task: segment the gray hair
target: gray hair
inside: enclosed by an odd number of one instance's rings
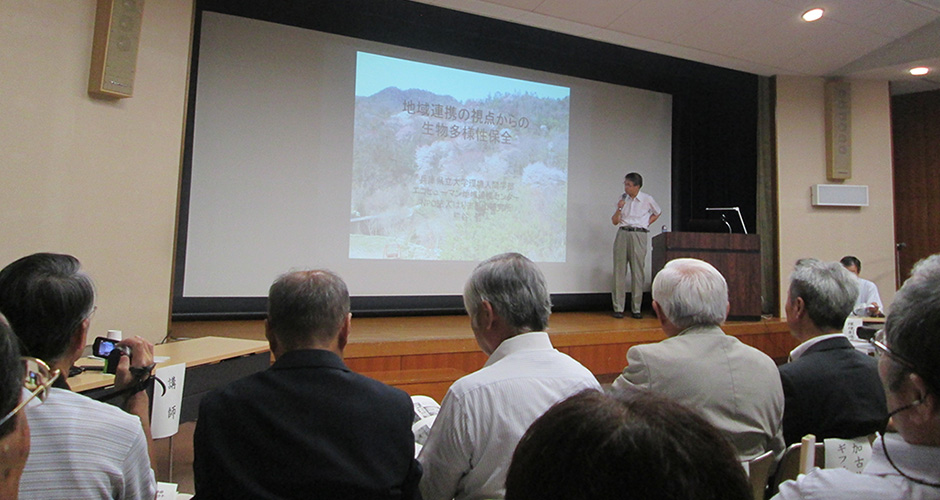
[[[22,354],[39,358],[52,365],[68,352],[73,336],[94,310],[95,290],[91,279],[81,268],[79,260],[71,255],[48,253],[37,253],[15,260],[0,271],[0,310],[6,317],[11,327],[20,340]]]
[[[544,276],[537,266],[528,258],[518,253],[504,253],[490,258],[478,265],[469,278],[465,286],[463,295],[465,308],[471,317],[475,316],[480,304],[485,301],[491,304],[496,314],[507,322],[517,334],[532,331],[542,331],[546,329],[551,311],[551,301]]]
[[[681,258],[669,261],[654,279],[652,286],[652,297],[659,305],[661,311],[670,322],[682,329],[694,326],[716,326],[722,324],[727,317],[728,303],[728,287],[725,279],[712,265],[697,259]]]
[[[337,274],[326,270],[309,270],[290,272],[280,276],[270,287],[268,301],[268,327],[288,350],[305,345],[312,341],[327,342],[332,340],[338,333],[350,310],[350,299],[346,284]]]
[[[838,262],[825,262],[812,258],[805,258],[797,261],[790,277],[789,300],[803,299],[809,318],[817,328],[841,330],[846,318],[852,311],[859,294],[859,279]]]
[[[924,378],[934,394],[940,396],[940,254],[936,254],[918,262],[914,267],[910,278],[906,280],[894,299],[885,325],[887,342],[893,352],[911,362],[919,375]],[[899,363],[893,363],[895,382],[903,374],[912,370],[902,368]]]

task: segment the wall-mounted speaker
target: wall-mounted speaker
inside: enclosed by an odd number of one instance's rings
[[[852,147],[851,140],[851,86],[849,82],[843,81],[826,81],[825,86],[825,123],[827,158],[827,179],[832,180],[843,180],[851,178],[852,171],[851,156]]]
[[[811,187],[811,197],[813,206],[829,206],[852,207],[860,207],[869,205],[868,186],[860,185],[818,184]]]
[[[91,66],[88,91],[90,95],[116,98],[132,97],[135,76],[144,0],[98,0],[95,25]]]

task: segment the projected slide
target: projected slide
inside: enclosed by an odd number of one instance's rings
[[[478,261],[503,251],[518,251],[538,262],[564,262],[566,258],[569,121],[570,88],[357,52],[349,257],[355,259],[382,259]]]

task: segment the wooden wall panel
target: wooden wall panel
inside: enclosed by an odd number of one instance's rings
[[[345,362],[353,370],[402,389],[412,394],[426,394],[440,401],[449,386],[462,376],[480,369],[488,358],[481,352],[466,324],[466,317],[404,317],[400,318],[353,318],[355,337],[351,339],[345,353]],[[606,313],[562,313],[553,315],[550,335],[556,348],[582,363],[603,383],[611,382],[626,364],[626,351],[634,345],[662,341],[665,337],[656,318],[648,318],[638,321],[614,319]],[[779,361],[784,360],[796,343],[789,333],[786,323],[778,319],[753,322],[727,322],[723,328],[727,334],[735,336]],[[204,322],[174,323],[174,331],[194,337],[211,335],[254,338],[263,337],[263,322]]]
[[[402,370],[402,356],[385,356],[383,357],[345,358],[344,361],[349,368],[356,372],[396,371]]]
[[[894,175],[895,225],[895,242],[906,244],[899,254],[899,274],[902,281],[908,276],[914,263],[923,258],[940,251],[940,194],[940,100],[940,90],[891,97],[891,104]]]
[[[402,370],[409,370],[437,368],[452,368],[468,373],[475,371],[481,368],[487,360],[487,356],[483,353],[479,351],[471,353],[448,353],[406,356],[402,360]]]
[[[619,374],[626,364],[626,352],[633,344],[622,343],[624,344],[582,346],[574,346],[570,348],[568,354],[589,369],[594,375],[613,374]]]

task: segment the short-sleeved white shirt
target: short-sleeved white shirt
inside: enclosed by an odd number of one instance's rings
[[[621,218],[618,227],[635,227],[648,229],[650,215],[657,215],[661,213],[661,209],[652,196],[642,192],[638,192],[636,198],[627,196],[624,205],[621,209]]]

